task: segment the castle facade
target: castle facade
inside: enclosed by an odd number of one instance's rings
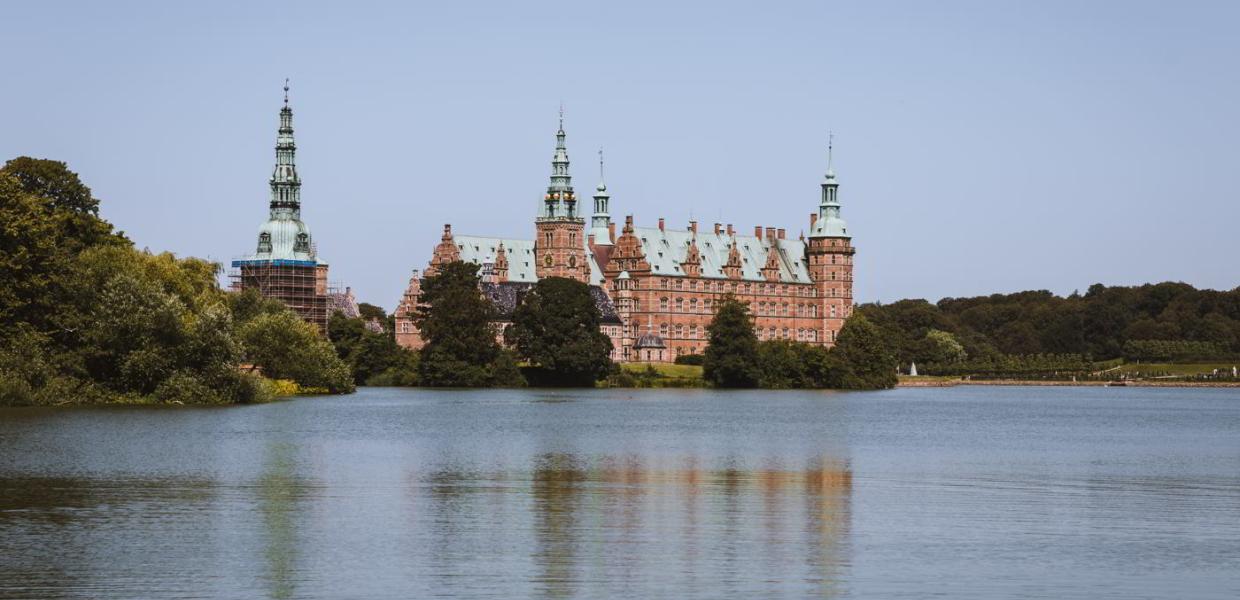
[[[424,274],[431,275],[445,262],[466,261],[480,265],[482,292],[498,307],[501,319],[496,325],[500,336],[521,296],[543,277],[568,277],[588,284],[602,316],[601,330],[613,340],[612,360],[624,362],[671,362],[678,356],[705,352],[708,326],[721,299],[729,293],[749,305],[759,340],[789,340],[831,347],[853,307],[853,261],[855,250],[840,211],[837,181],[829,160],[818,207],[809,217],[809,235],[790,240],[784,228],[755,227],[751,236],[719,223],[701,229],[695,220],[682,229],[671,228],[659,217],[656,227],[638,227],[628,215],[618,235],[610,216],[610,195],[601,181],[593,196],[593,210],[588,223],[571,183],[562,117],[548,187],[536,212],[533,240],[455,234],[448,224]],[[421,275],[415,269],[396,312],[396,337],[400,345],[417,350],[423,343],[412,318],[420,300]]]

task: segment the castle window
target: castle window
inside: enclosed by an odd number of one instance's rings
[[[698,302],[696,298],[692,298],[691,300],[690,298],[690,311],[693,312],[697,312],[698,306]]]
[[[781,336],[785,339],[790,339],[790,332],[789,328],[784,328],[782,332],[783,336]]]
[[[669,299],[666,297],[661,297],[660,300],[660,310],[664,312],[668,311],[669,305]]]
[[[683,312],[684,306],[684,298],[676,298],[676,312]]]
[[[553,233],[549,231],[545,233],[545,242],[547,246],[551,246],[552,245]]]
[[[782,306],[782,310],[781,314],[784,316],[790,316],[789,306],[787,303],[783,303]]]
[[[709,312],[711,309],[712,303],[712,299],[708,298],[704,300],[703,305],[705,311]]]
[[[669,325],[666,323],[662,323],[660,326],[660,335],[665,338],[669,336]]]
[[[833,304],[830,308],[830,317],[835,319],[836,315],[836,308]]]

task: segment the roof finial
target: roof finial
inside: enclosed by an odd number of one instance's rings
[[[562,132],[563,128],[564,108],[563,101],[561,100],[559,108],[559,128]]]
[[[833,164],[833,132],[829,132],[828,149],[828,167],[827,171],[828,175],[833,175],[832,162]]]
[[[600,173],[600,182],[605,182],[604,169],[604,156],[602,147],[601,146],[598,152],[599,157]]]
[[[286,77],[283,89],[284,93],[284,102],[287,106],[289,100],[288,96],[289,88],[289,79]]]

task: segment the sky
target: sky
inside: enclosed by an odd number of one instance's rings
[[[282,85],[290,78],[304,215],[335,284],[351,286],[359,300],[394,309],[413,268],[424,268],[446,222],[463,234],[532,238],[534,215],[548,181],[559,107],[563,103],[574,185],[583,198],[598,184],[597,151],[604,148],[613,221],[632,213],[639,225],[727,222],[748,233],[757,224],[801,232],[818,203],[830,131],[844,215],[857,248],[856,299],[861,302],[955,297],[1043,288],[1064,295],[1096,283],[1123,285],[1172,280],[1220,290],[1240,286],[1240,145],[1240,2],[587,2],[560,3],[9,2],[0,21],[0,56],[6,57],[0,103],[0,159],[24,155],[66,161],[102,201],[102,214],[141,247],[226,262],[252,251],[267,208]]]

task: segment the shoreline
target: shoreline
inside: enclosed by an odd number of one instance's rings
[[[911,380],[902,378],[897,384],[896,388],[937,387],[953,387],[962,385],[979,386],[1029,386],[1052,387],[1172,387],[1195,388],[1240,388],[1240,382],[1164,381],[1136,380],[1127,380],[1122,382],[1106,381],[1060,381],[1007,379],[987,380],[939,379]]]

